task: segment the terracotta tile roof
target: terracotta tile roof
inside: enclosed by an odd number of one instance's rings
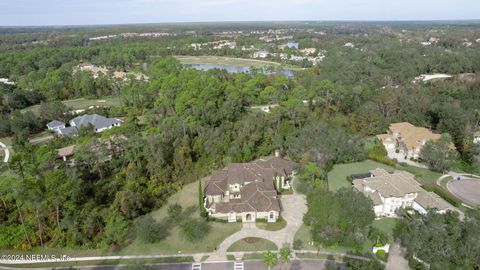
[[[60,157],[65,157],[73,155],[75,149],[75,145],[71,145],[71,146],[66,147],[58,149],[57,149],[59,158]]]
[[[228,185],[240,184],[242,186],[240,190],[241,199],[224,202],[215,204],[215,212],[224,213],[233,212],[264,211],[280,211],[280,204],[274,184],[274,176],[289,176],[298,165],[293,162],[279,158],[274,157],[266,160],[260,160],[248,163],[235,163],[229,164],[225,170],[214,171],[204,190],[206,195],[218,195],[225,194],[229,189]]]
[[[395,133],[400,133],[400,141],[405,144],[408,149],[413,149],[417,147],[421,146],[423,141],[434,140],[434,141],[440,139],[441,135],[432,133],[429,129],[422,127],[417,127],[407,122],[402,122],[398,123],[394,123],[390,125],[390,130]]]

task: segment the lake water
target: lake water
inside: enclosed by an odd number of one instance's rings
[[[238,66],[227,66],[221,65],[201,64],[187,64],[186,67],[204,71],[215,69],[224,70],[231,73],[248,73],[252,70],[251,69],[250,67]],[[287,77],[293,77],[294,75],[293,71],[291,70],[284,70],[272,71],[265,69],[261,70],[262,73],[267,75],[274,74],[281,74]]]

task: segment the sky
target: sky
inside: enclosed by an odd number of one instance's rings
[[[316,20],[320,21],[339,20],[364,21],[381,20],[458,20],[480,19],[480,0],[0,0],[0,26],[77,25],[116,24],[145,23],[186,22],[241,21],[277,21]]]

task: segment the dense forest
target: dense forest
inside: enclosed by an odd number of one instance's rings
[[[321,64],[295,73],[293,78],[254,71],[250,73],[230,73],[220,70],[201,71],[185,68],[173,55],[214,55],[248,58],[250,53],[239,48],[244,46],[268,47],[253,35],[236,36],[237,49],[193,49],[189,44],[222,39],[215,35],[200,34],[206,28],[194,29],[198,34],[183,34],[182,29],[161,28],[176,34],[159,38],[122,38],[94,41],[87,39],[92,36],[123,31],[106,29],[94,30],[77,29],[51,34],[44,32],[3,34],[0,39],[0,78],[10,78],[16,85],[0,85],[0,136],[12,137],[13,155],[8,165],[3,165],[0,179],[0,248],[27,249],[38,246],[100,248],[120,248],[130,240],[130,226],[135,219],[165,204],[166,199],[186,184],[193,182],[230,162],[248,161],[278,151],[303,164],[316,164],[324,173],[334,164],[363,160],[369,157],[364,143],[373,135],[384,133],[390,123],[404,121],[430,128],[439,133],[448,133],[458,153],[448,167],[470,172],[480,172],[479,146],[473,144],[473,134],[480,126],[480,52],[478,43],[470,47],[463,46],[464,39],[474,40],[480,36],[480,28],[461,26],[440,30],[440,26],[423,27],[412,25],[369,26],[365,28],[328,26],[318,26],[317,31],[325,31],[326,35],[314,36],[311,31],[291,30],[301,48],[313,47],[327,51],[325,60]],[[59,101],[77,98],[104,98],[113,96],[121,99],[120,107],[90,108],[86,111],[123,119],[123,125],[97,135],[90,130],[82,130],[78,137],[56,138],[44,144],[31,144],[27,138],[45,129],[45,123],[55,119],[68,121],[70,109]],[[111,78],[112,71],[130,71],[141,72],[149,76],[149,81],[119,81]],[[71,71],[82,62],[110,67],[109,73],[95,78],[86,71]],[[57,158],[57,148],[76,145],[75,165],[70,166]],[[453,74],[453,78],[439,81],[411,83],[417,75],[437,72]],[[280,104],[269,113],[251,111],[249,105]],[[418,43],[436,36],[440,41],[426,48]],[[25,109],[32,105],[40,105],[38,114]],[[239,25],[236,30],[248,31],[250,25]],[[111,144],[116,144],[121,151],[112,152]],[[353,42],[356,48],[344,47],[346,42]],[[105,156],[114,156],[106,162]]]

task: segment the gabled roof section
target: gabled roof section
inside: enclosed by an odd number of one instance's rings
[[[80,128],[86,126],[88,126],[88,124],[92,124],[93,125],[95,129],[99,129],[108,127],[116,124],[119,123],[119,120],[112,118],[107,118],[103,116],[96,114],[91,114],[93,115],[84,114],[86,115],[78,116],[71,120],[71,123],[75,126]]]
[[[52,121],[48,123],[47,122],[47,127],[49,128],[53,128],[63,126],[65,126],[65,123],[61,121],[55,120]]]

